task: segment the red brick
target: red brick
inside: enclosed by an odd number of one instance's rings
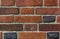
[[[60,16],[57,16],[57,23],[60,23]]]
[[[44,32],[19,32],[18,35],[18,39],[45,39],[46,37],[46,33]]]
[[[2,14],[6,15],[4,14],[18,14],[18,8],[0,8],[0,15]]]
[[[47,6],[57,6],[57,0],[44,0],[44,5]]]
[[[49,14],[50,15],[55,15],[53,14],[58,15],[60,14],[60,8],[37,8],[36,10],[36,14],[41,14],[45,15]]]
[[[0,23],[6,23],[13,22],[13,16],[0,16]]]
[[[39,30],[42,31],[60,31],[60,24],[40,24],[39,26]]]
[[[34,9],[32,8],[20,8],[20,13],[23,14],[34,14]]]
[[[42,6],[42,0],[16,0],[16,6]]]
[[[22,31],[23,29],[23,24],[0,24],[0,31]]]
[[[41,16],[15,16],[14,19],[15,17],[14,21],[16,22],[27,23],[40,23],[42,20]]]
[[[60,0],[59,1],[58,5],[59,4],[60,7]]]
[[[1,0],[1,5],[4,6],[13,6],[15,4],[15,0]]]
[[[37,25],[35,24],[25,24],[24,30],[27,31],[37,31]]]

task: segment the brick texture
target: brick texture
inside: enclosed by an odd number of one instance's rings
[[[18,35],[19,36],[18,39],[45,39],[46,37],[46,33],[44,32],[30,32],[32,33],[24,32],[19,32]]]
[[[27,31],[37,31],[37,25],[35,24],[25,24],[24,30]]]
[[[59,33],[60,29],[60,0],[0,0],[0,33],[1,31],[0,35],[0,39],[59,39],[60,37],[59,38],[58,34],[54,33],[58,31]],[[12,32],[17,32],[15,34]],[[51,33],[48,35],[48,34],[50,31]]]
[[[57,6],[57,0],[44,0],[44,5],[47,6]]]
[[[9,23],[13,22],[13,16],[0,16],[0,23]]]
[[[34,14],[34,9],[32,8],[20,8],[20,13],[23,14]]]
[[[15,33],[4,33],[4,39],[17,39],[17,34]]]
[[[45,15],[60,15],[60,8],[36,8],[36,14]]]
[[[60,16],[57,16],[57,20],[56,18],[58,24],[59,22],[60,24]]]
[[[14,20],[15,22],[26,23],[41,23],[42,21],[42,20],[41,16],[14,16],[15,19]]]
[[[1,0],[1,6],[11,6],[15,5],[15,0]]]
[[[2,32],[0,32],[0,39],[2,39]]]
[[[21,24],[0,24],[0,31],[22,31],[23,29],[23,25]]]
[[[60,31],[60,24],[40,24],[39,26],[39,30],[42,31]]]
[[[0,15],[4,15],[11,14],[18,14],[19,13],[18,10],[19,12],[18,8],[0,8]]]
[[[48,32],[47,34],[47,38],[50,39],[59,39],[59,32]]]
[[[43,21],[44,23],[48,23],[55,22],[55,16],[43,16]]]
[[[42,6],[42,0],[16,0],[16,6]]]

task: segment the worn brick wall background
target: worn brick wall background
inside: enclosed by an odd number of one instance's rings
[[[60,39],[60,0],[0,0],[0,39]]]

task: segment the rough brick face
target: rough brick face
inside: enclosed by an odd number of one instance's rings
[[[57,16],[57,23],[60,23],[60,16]]]
[[[24,31],[37,31],[37,25],[35,24],[25,24]]]
[[[60,24],[40,24],[39,26],[39,30],[42,31],[60,31]]]
[[[34,9],[32,8],[20,8],[20,13],[23,14],[34,14]]]
[[[44,32],[30,32],[32,33],[26,32],[19,32],[18,35],[18,39],[45,39],[46,37],[46,33]]]
[[[37,8],[36,10],[36,14],[52,14],[56,13],[56,10],[58,9],[52,8]],[[50,12],[49,13],[49,11],[50,11]]]
[[[0,39],[2,39],[2,32],[0,32]]]
[[[60,35],[60,31],[59,33],[60,29],[60,0],[0,0],[0,33],[1,31],[0,35],[0,39],[59,39],[60,37],[57,35]],[[59,32],[58,34],[56,33]],[[13,33],[14,32],[16,33]]]
[[[48,32],[47,35],[47,39],[59,39],[59,32]]]
[[[55,22],[55,16],[43,16],[43,21],[44,23],[48,23]]]
[[[15,0],[1,0],[1,6],[13,6],[15,4]]]
[[[42,4],[42,0],[16,0],[16,6],[41,6]]]
[[[13,16],[0,16],[0,23],[8,23],[13,22],[14,18],[13,20]]]
[[[9,14],[18,14],[18,8],[0,8],[0,15],[3,14],[1,15],[6,14],[4,15]]]
[[[23,29],[23,25],[21,24],[0,24],[0,31],[22,31]]]
[[[43,15],[59,15],[60,13],[60,8],[36,8],[36,14],[37,14],[40,15],[38,14]]]
[[[4,33],[4,39],[17,39],[17,34],[15,33]]]
[[[41,16],[14,16],[15,19],[14,20],[15,22],[26,23],[41,23],[42,21],[42,20]]]
[[[57,6],[57,0],[44,0],[44,5],[47,6]]]

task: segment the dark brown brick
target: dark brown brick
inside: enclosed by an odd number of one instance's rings
[[[23,25],[21,24],[0,24],[0,31],[22,31],[23,29]]]
[[[47,6],[57,6],[57,0],[44,0],[44,5]]]
[[[20,8],[20,13],[23,14],[34,14],[34,9],[32,8]]]
[[[19,32],[18,35],[18,39],[45,39],[46,37],[46,33],[44,32]]]
[[[18,10],[19,12],[18,8],[0,8],[0,16],[2,14],[6,15],[4,14],[18,14],[19,13]]]
[[[0,16],[0,23],[8,23],[13,22],[14,18],[13,16]]]
[[[37,25],[35,24],[25,24],[24,30],[27,31],[37,31]]]
[[[16,0],[16,6],[42,6],[42,0]]]
[[[16,16],[14,17],[15,19],[14,20],[15,22],[26,23],[41,23],[42,21],[42,20],[41,16]]]
[[[56,18],[55,20],[55,16],[43,16],[43,21],[44,23],[48,23],[55,22]]]
[[[15,0],[1,0],[1,6],[13,6],[15,4]]]
[[[0,32],[0,39],[2,39],[2,32]]]
[[[40,24],[39,26],[39,30],[42,31],[60,31],[60,24]]]

